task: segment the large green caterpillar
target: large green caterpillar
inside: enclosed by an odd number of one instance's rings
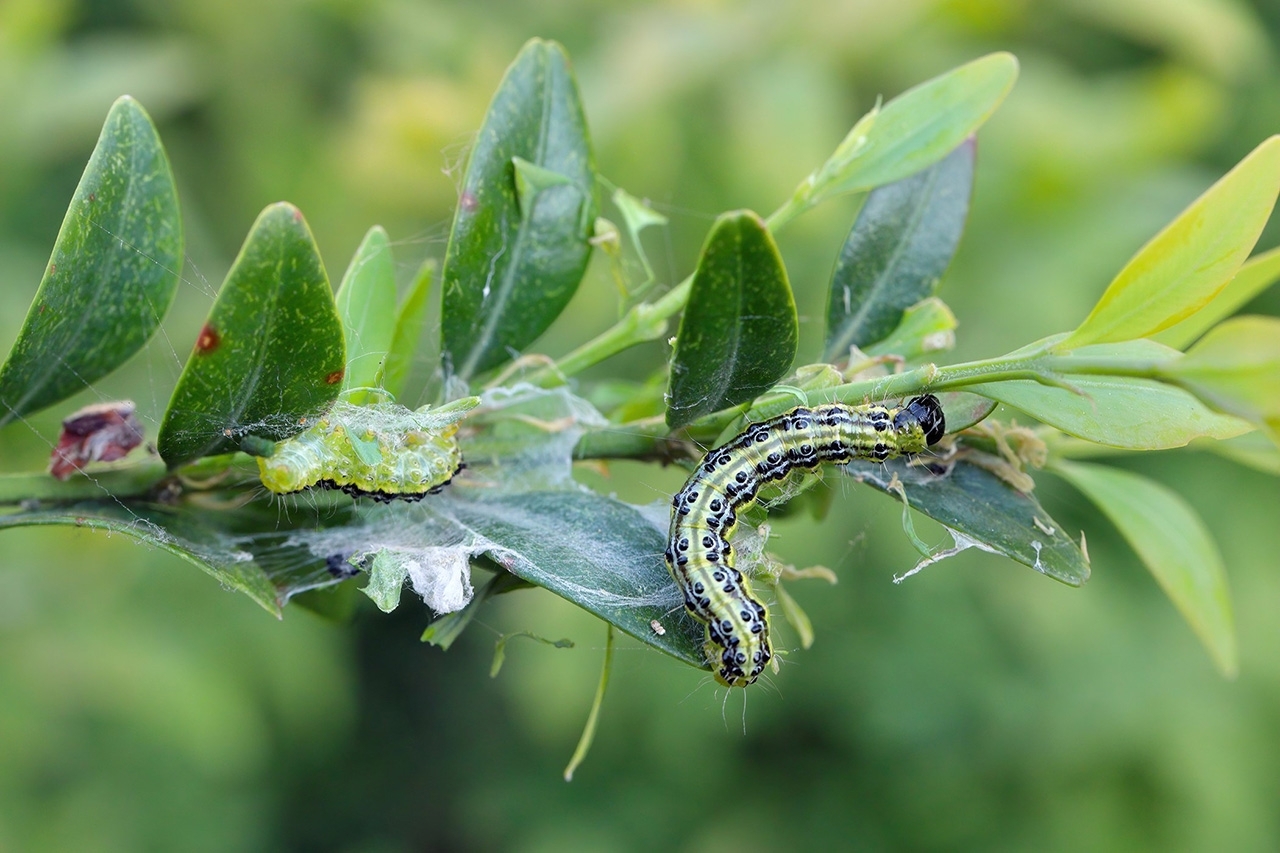
[[[684,597],[686,610],[706,626],[705,652],[719,682],[727,686],[748,686],[757,679],[772,656],[766,606],[752,595],[748,580],[734,567],[729,537],[740,510],[754,501],[764,483],[783,479],[795,469],[812,469],[823,463],[845,463],[858,459],[880,461],[924,451],[945,434],[945,417],[937,398],[925,394],[901,406],[832,404],[801,408],[753,425],[721,447],[709,452],[674,498],[666,562]]]
[[[340,489],[355,497],[368,495],[378,501],[403,500],[415,501],[446,486],[464,465],[456,438],[458,423],[480,400],[470,396],[433,410],[425,407],[414,411],[389,401],[361,407],[343,401],[335,402],[329,411],[301,434],[275,444],[270,455],[257,457],[262,484],[272,492],[286,494],[314,487]]]

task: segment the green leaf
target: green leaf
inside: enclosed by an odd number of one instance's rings
[[[796,352],[798,337],[796,308],[783,263],[774,242],[762,219],[748,210],[722,214],[714,224],[702,251],[676,341],[671,364],[667,424],[674,430],[703,416],[753,399],[788,372]]]
[[[1010,91],[1018,75],[1017,59],[1009,53],[993,53],[961,66],[909,90],[861,119],[826,163],[810,176],[797,192],[811,206],[834,194],[864,191],[900,180],[941,160],[974,133],[988,119]]]
[[[962,461],[952,466],[947,474],[940,476],[923,467],[909,465],[903,459],[888,463],[856,462],[845,466],[847,473],[881,491],[898,497],[894,482],[901,484],[911,507],[938,521],[950,530],[958,548],[973,546],[1007,556],[1052,578],[1072,586],[1081,586],[1091,574],[1088,560],[1077,544],[1049,515],[1032,495],[1017,491],[988,470]]]
[[[175,296],[183,260],[183,240],[178,200],[169,164],[150,117],[134,99],[123,96],[113,105],[63,221],[44,276],[14,347],[0,372],[0,425],[68,398],[124,363],[147,342]]]
[[[392,345],[396,324],[396,294],[394,262],[387,234],[381,226],[374,226],[367,233],[347,269],[335,299],[338,314],[342,321],[346,345],[347,363],[342,389],[375,388],[385,360]],[[356,404],[364,400],[362,396],[349,399]]]
[[[563,310],[585,274],[595,213],[593,158],[578,90],[563,49],[557,44],[536,39],[528,42],[507,72],[492,101],[469,158],[443,267],[442,344],[456,374],[464,380],[502,364],[535,340]]]
[[[1172,326],[1197,312],[1225,287],[1248,256],[1269,217],[1280,189],[1280,135],[1267,139],[1194,202],[1135,255],[1113,281],[1084,322],[1058,346],[1065,351],[1089,344],[1122,341],[1149,336]]]
[[[1200,439],[1191,444],[1192,449],[1209,451],[1242,465],[1266,473],[1280,476],[1280,447],[1260,431],[1254,431],[1240,436],[1224,440]]]
[[[316,415],[335,399],[341,387],[345,360],[342,329],[326,275],[310,231],[299,210],[284,202],[267,207],[257,219],[222,287],[174,391],[160,429],[157,447],[171,468],[204,456],[236,450],[242,436],[253,435],[281,440],[303,430],[306,418]]]
[[[47,525],[95,529],[124,534],[152,547],[167,551],[199,567],[226,587],[246,594],[273,615],[280,616],[282,607],[293,594],[334,584],[341,578],[345,554],[318,556],[292,540],[293,531],[348,524],[351,516],[351,505],[317,508],[299,503],[282,515],[274,501],[260,500],[236,509],[222,508],[216,513],[196,505],[164,506],[148,502],[110,499],[63,506],[51,506],[0,516],[0,529]]]
[[[444,502],[451,522],[482,537],[488,557],[504,569],[530,583],[548,589],[605,620],[623,632],[694,667],[706,669],[702,626],[684,613],[676,587],[661,557],[666,544],[665,535],[635,507],[598,495],[576,491],[500,494],[481,500],[463,500],[456,491]],[[661,636],[652,630],[651,620],[657,620],[667,627]]]
[[[1201,309],[1175,325],[1156,334],[1152,339],[1176,349],[1183,349],[1221,321],[1231,315],[1280,278],[1280,247],[1254,256],[1244,263],[1231,281]]]
[[[907,309],[933,293],[956,251],[966,221],[972,188],[975,144],[972,137],[939,162],[911,176],[871,191],[867,198],[844,245],[834,271],[828,297],[825,361],[834,361],[847,356],[851,346],[864,348],[885,338],[898,327]]]
[[[1211,330],[1181,358],[1173,362],[1164,370],[1164,374],[1219,411],[1239,416],[1263,428],[1280,445],[1280,318],[1261,316],[1242,316],[1225,321]]]
[[[936,353],[953,348],[955,343],[954,331],[958,324],[949,306],[936,297],[929,297],[906,309],[899,324],[889,336],[866,348],[865,353],[871,356],[895,355],[911,363]]]
[[[1251,425],[1239,419],[1214,412],[1186,391],[1154,379],[1104,375],[1071,375],[1068,379],[1071,388],[1045,385],[1028,379],[968,385],[966,389],[1014,407],[1070,435],[1104,445],[1135,450],[1164,449],[1183,446],[1197,437],[1226,438],[1248,432]],[[1149,340],[1138,340],[1115,344],[1094,345],[1058,358],[1059,364],[1066,365],[1073,359],[1113,358],[1152,361],[1179,359],[1180,353]]]
[[[968,392],[940,392],[935,395],[943,408],[947,433],[956,433],[973,426],[986,419],[996,409],[997,403],[989,398]]]
[[[1158,483],[1132,473],[1100,465],[1057,462],[1052,469],[1088,497],[1114,523],[1203,642],[1221,672],[1230,677],[1237,673],[1237,650],[1232,607],[1223,564],[1220,555],[1202,521],[1178,494]]]
[[[428,297],[435,268],[434,261],[428,260],[420,268],[411,285],[410,290],[396,310],[393,339],[374,384],[384,389],[397,398],[402,394],[421,341],[427,317]]]

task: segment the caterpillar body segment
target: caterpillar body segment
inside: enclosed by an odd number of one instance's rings
[[[738,511],[754,502],[763,484],[783,479],[796,469],[812,469],[824,463],[844,463],[859,459],[881,461],[922,452],[943,437],[946,422],[940,405],[933,395],[923,395],[902,406],[832,404],[799,408],[749,427],[726,444],[706,454],[681,491],[674,495],[666,562],[683,595],[686,609],[706,626],[705,650],[718,682],[728,686],[748,686],[758,678],[772,657],[767,609],[752,593],[748,579],[735,567],[729,537],[736,524]]]

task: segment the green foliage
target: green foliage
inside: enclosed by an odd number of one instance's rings
[[[725,213],[713,226],[701,254],[671,360],[667,423],[674,430],[704,416],[752,400],[784,376],[795,357],[798,335],[795,303],[780,255],[763,221],[752,212]]]
[[[936,164],[908,178],[873,190],[867,197],[842,250],[831,281],[826,319],[827,339],[823,357],[829,362],[847,357],[851,345],[864,349],[886,338],[902,323],[904,312],[933,293],[957,249],[968,213],[973,177],[975,146],[971,139]],[[912,340],[922,340],[926,334],[915,334]]]
[[[692,275],[663,294],[631,304],[622,319],[559,359],[526,352],[564,311],[586,272],[596,228],[597,176],[578,90],[562,47],[535,39],[523,49],[500,83],[468,158],[439,283],[440,325],[425,348],[433,267],[424,265],[397,307],[389,236],[375,226],[357,250],[334,302],[318,249],[299,210],[283,202],[267,208],[250,230],[169,401],[157,443],[164,466],[140,462],[132,479],[50,484],[36,475],[0,482],[0,502],[26,507],[0,518],[0,526],[87,525],[125,532],[185,557],[275,613],[295,594],[341,582],[358,567],[370,577],[364,590],[382,611],[395,610],[406,581],[437,611],[459,613],[430,627],[422,638],[448,648],[486,600],[529,584],[550,590],[646,645],[695,667],[706,668],[700,629],[683,611],[663,562],[665,514],[578,487],[572,459],[694,460],[693,441],[720,441],[744,424],[801,405],[940,393],[952,436],[927,465],[854,463],[846,473],[944,525],[956,547],[931,552],[915,570],[973,546],[1006,557],[1071,586],[1082,585],[1092,571],[1081,543],[1035,498],[1029,469],[1048,464],[1113,519],[1227,673],[1237,664],[1222,561],[1194,512],[1161,486],[1103,467],[1062,461],[1106,448],[1153,450],[1280,429],[1275,320],[1227,317],[1277,276],[1273,254],[1247,260],[1280,191],[1280,136],[1266,141],[1147,244],[1117,276],[1081,326],[995,357],[948,364],[957,318],[933,293],[956,252],[973,184],[974,134],[1011,90],[1018,66],[1008,53],[986,56],[906,92],[860,120],[837,149],[771,216],[726,212],[711,225]],[[181,247],[177,206],[159,142],[141,109],[124,99],[114,108],[55,245],[54,258],[0,382],[10,417],[52,404],[127,359],[150,334],[175,286]],[[476,386],[483,403],[465,422],[460,445],[475,474],[416,505],[377,506],[321,493],[290,504],[286,523],[236,451],[296,435],[346,391],[352,403],[369,403],[371,387],[399,395],[418,360],[430,360],[447,403]],[[799,330],[794,293],[774,233],[820,202],[849,191],[868,194],[832,274],[824,334],[826,364],[796,367]],[[610,384],[608,420],[564,383],[627,348],[661,338],[678,312],[663,424],[654,408],[662,381]],[[613,194],[645,278],[622,292],[647,298],[654,270],[639,244],[640,231],[666,223],[621,189]],[[105,292],[78,271],[114,269],[134,253],[151,259]],[[92,349],[42,315],[60,303],[77,328],[95,328]],[[1036,430],[985,421],[998,402],[1037,420]],[[87,224],[85,204],[106,204],[111,238],[104,242]],[[807,647],[812,624],[795,599],[779,592]],[[475,560],[498,571],[474,598],[468,569]],[[140,197],[110,187],[147,187]]]
[[[122,365],[144,345],[158,327],[176,292],[183,260],[183,242],[176,190],[168,160],[149,116],[133,98],[121,97],[112,107],[67,212],[40,285],[14,347],[0,370],[0,427],[14,419],[61,402]]]
[[[443,270],[443,344],[458,377],[465,379],[501,365],[535,340],[564,309],[582,279],[590,253],[589,239],[595,216],[594,163],[577,87],[563,50],[554,43],[533,40],[522,50],[498,88],[468,159]]]
[[[301,431],[309,418],[338,397],[344,373],[343,331],[325,270],[309,229],[298,208],[280,202],[265,209],[254,224],[206,320],[168,406],[158,439],[159,454],[172,468],[203,457],[237,450],[241,437],[249,435],[281,440]]]
[[[398,328],[394,262],[387,234],[379,225],[369,230],[350,263],[335,297],[336,308],[343,324],[347,364],[342,387],[344,391],[376,387],[379,377],[383,372]],[[366,394],[351,400],[355,402],[368,398]]]

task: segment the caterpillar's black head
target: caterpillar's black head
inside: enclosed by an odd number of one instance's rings
[[[944,414],[938,399],[930,393],[913,399],[896,414],[894,427],[900,427],[911,422],[919,423],[929,446],[936,444],[946,432]]]

